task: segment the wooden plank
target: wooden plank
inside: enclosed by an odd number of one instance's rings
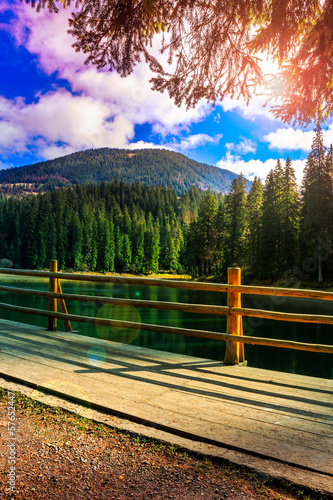
[[[165,399],[168,376],[166,375],[160,380],[162,384],[152,384],[151,378],[153,373],[149,372],[140,372],[143,380],[135,380],[135,390],[133,379],[127,379],[125,373],[123,376],[109,375],[103,370],[92,370],[90,373],[88,365],[88,371],[81,374],[85,378],[92,378],[100,381],[103,377],[103,390],[108,392],[107,386],[111,383],[114,386],[112,390],[113,396],[118,395],[126,394],[126,398],[133,398],[133,401],[147,402],[151,401],[154,405],[161,407],[161,401]],[[206,411],[205,410],[199,400],[203,400],[205,406],[207,403],[207,399],[200,395],[190,393],[190,387],[186,387],[184,391],[170,388],[170,400],[169,411],[173,406],[176,399],[177,401],[177,413],[184,411],[184,414],[191,413],[191,398],[194,410],[194,414],[199,411],[200,413],[200,419],[214,422],[216,416],[218,422],[221,420],[221,411],[216,409],[222,406],[216,395]],[[43,378],[42,383],[46,382],[49,369],[56,369],[63,370],[67,378],[69,373],[68,363],[58,363],[53,360],[44,358],[42,359],[29,359],[40,366],[33,369],[33,378],[39,373]],[[251,418],[252,410],[247,408],[247,416],[239,417],[228,418],[223,411],[223,424],[238,429],[242,429],[251,432],[257,425],[256,419]],[[298,430],[292,442],[305,443],[305,434]],[[73,373],[77,372],[77,367],[75,362],[72,369]],[[117,377],[117,384],[115,386],[111,379]],[[260,423],[263,430],[262,424],[266,427],[268,423],[264,421]],[[323,449],[327,448],[329,442],[324,442]],[[81,386],[86,388],[87,380],[83,384],[81,380]],[[327,437],[327,433],[322,433],[324,437]],[[20,363],[23,358],[20,355]],[[162,405],[162,408],[168,408]],[[287,432],[285,428],[283,432]]]
[[[163,410],[168,411],[172,408],[172,403],[177,397],[177,409],[174,410],[184,415],[194,415],[200,413],[200,419],[204,421],[224,425],[228,428],[252,434],[257,437],[258,441],[262,437],[277,441],[288,441],[288,443],[301,448],[307,448],[325,452],[329,454],[333,454],[333,431],[332,427],[328,425],[324,425],[319,421],[315,423],[299,418],[285,418],[275,414],[271,415],[271,420],[267,420],[260,417],[260,411],[255,411],[251,408],[243,409],[243,413],[239,414],[225,413],[225,405],[218,404],[217,400],[199,397],[195,394],[188,393],[175,396],[174,390],[163,393],[163,397],[158,398],[154,403],[153,398],[149,401]],[[223,417],[221,414],[221,408],[223,408]]]
[[[56,316],[48,315],[48,330],[51,331],[56,331],[57,329],[57,320]],[[49,292],[53,293],[57,292],[57,279],[50,277],[49,280]],[[49,312],[54,313],[58,312],[57,311],[57,300],[53,298],[49,298]],[[57,261],[55,260],[51,260],[50,263],[50,272],[52,273],[56,273],[57,271]]]
[[[300,289],[273,287],[269,287],[242,285],[235,285],[208,283],[191,281],[170,280],[146,278],[137,278],[118,276],[110,276],[92,275],[68,273],[52,273],[45,271],[19,270],[4,268],[0,268],[0,274],[34,277],[57,278],[67,280],[102,282],[132,284],[141,285],[170,287],[200,290],[206,290],[224,292],[231,291],[249,294],[270,295],[293,297],[299,297],[326,300],[333,300],[333,292],[319,291]]]
[[[243,367],[236,367],[226,373],[226,370],[223,371],[223,376],[236,383],[241,379],[247,384],[259,380],[264,384],[269,384],[272,388],[273,392],[275,386],[284,388],[288,388],[292,390],[302,390],[306,388],[307,391],[313,391],[319,395],[322,394],[329,394],[331,403],[333,396],[333,380],[316,377],[310,377],[306,375],[296,374],[291,374],[287,372],[280,372],[255,368],[247,365],[245,371]],[[220,362],[211,360],[211,362],[206,364],[201,367],[197,366],[198,371],[207,373],[209,377],[220,377]]]
[[[0,268],[0,274],[16,275],[18,276],[54,278],[65,280],[70,280],[92,282],[113,283],[117,283],[139,285],[155,286],[201,290],[224,292],[228,291],[228,285],[222,284],[188,281],[159,279],[135,277],[113,276],[77,274],[61,272],[62,273],[54,273],[46,271],[24,270],[17,270],[5,268]]]
[[[0,291],[7,291],[7,292],[44,297],[85,302],[120,305],[128,305],[140,308],[150,308],[166,310],[173,310],[193,313],[212,314],[227,315],[229,312],[229,308],[225,306],[195,304],[159,301],[132,299],[128,299],[100,296],[91,296],[79,294],[69,294],[61,292],[57,293],[53,293],[45,291],[22,288],[3,286],[0,285]]]
[[[104,346],[106,352],[112,361],[112,367],[107,359],[104,367],[122,370],[124,374],[132,370],[136,371],[139,363],[140,369],[138,373],[142,373],[142,367],[149,368],[151,372],[150,376],[156,380],[160,377],[171,377],[167,380],[172,384],[172,380],[180,381],[184,385],[189,384],[199,390],[205,388],[207,397],[213,397],[221,392],[227,401],[236,395],[234,402],[240,405],[246,405],[246,396],[251,398],[252,406],[256,407],[258,402],[267,404],[268,409],[280,410],[285,406],[284,415],[297,402],[298,408],[311,414],[320,412],[331,415],[333,405],[332,394],[314,395],[307,389],[296,391],[292,388],[275,388],[260,381],[249,381],[246,377],[247,369],[243,370],[244,377],[239,376],[236,383],[230,383],[224,374],[225,368],[220,364],[220,373],[216,375],[214,379],[206,374],[198,371],[202,365],[185,368],[179,368],[164,360],[164,366],[152,358],[150,363],[147,358],[141,359],[137,357],[132,360],[130,350],[136,349],[119,344],[119,349],[114,348],[114,343],[99,342],[99,346]],[[27,334],[24,332],[24,339],[14,339],[10,336],[7,344],[3,336],[3,343],[4,349],[11,349],[14,344],[16,349],[20,352],[20,356],[34,354],[38,357],[41,348],[46,356],[50,355],[56,362],[62,360],[61,355],[77,362],[87,361],[86,356],[82,356],[82,350],[87,349],[87,345],[93,345],[98,343],[98,339],[89,339],[85,337],[76,337],[78,342],[65,338],[57,339],[53,337],[46,341],[45,337],[39,341],[39,334],[35,335],[36,340],[31,342],[30,347],[26,347]]]
[[[267,287],[259,286],[241,285],[237,286],[235,285],[228,288],[241,293],[259,295],[269,295],[291,297],[307,298],[312,299],[328,300],[333,301],[333,292],[330,292],[318,290],[299,289],[276,287]]]
[[[65,301],[63,297],[61,297],[62,293],[62,289],[61,286],[60,281],[58,278],[56,281],[57,292],[58,293],[56,294],[61,296],[57,298],[60,310],[62,313],[67,315],[68,313],[67,307]],[[68,319],[64,319],[64,324],[66,332],[67,331],[72,331],[71,323]]]
[[[65,363],[65,369],[53,366],[48,366],[43,358],[40,362],[28,361],[1,353],[2,365],[4,370],[15,367],[16,376],[24,374],[29,380],[45,387],[49,385],[48,380],[53,380],[53,387],[57,388],[57,382],[60,392],[64,390],[61,381],[66,380],[70,392],[73,384],[87,394],[87,401],[93,404],[108,406],[118,412],[128,412],[138,418],[156,422],[165,428],[179,430],[186,429],[194,435],[203,436],[207,439],[225,446],[234,447],[235,442],[239,448],[255,453],[281,460],[292,457],[292,463],[327,473],[331,473],[331,455],[321,448],[316,447],[312,448],[304,444],[304,434],[297,432],[294,436],[293,441],[287,433],[286,439],[281,441],[269,432],[268,426],[249,425],[249,420],[238,419],[237,426],[232,418],[227,424],[223,414],[223,408],[215,401],[217,411],[210,416],[208,420],[204,419],[201,406],[195,404],[191,415],[192,408],[180,407],[183,403],[189,401],[187,391],[166,391],[166,386],[157,386],[158,391],[148,378],[145,382],[134,384],[133,380],[120,377],[109,377],[104,373],[82,373],[78,374],[76,365],[74,371],[69,371],[69,366]],[[167,405],[168,411],[163,407],[167,396],[172,392]],[[245,428],[239,427],[241,420]]]
[[[20,329],[6,321],[0,328],[2,349],[0,356],[2,368],[18,377],[25,377],[38,385],[38,380],[47,385],[47,380],[68,380],[86,392],[88,400],[96,404],[108,406],[112,411],[127,413],[134,418],[157,422],[157,426],[179,434],[188,432],[207,442],[214,442],[233,449],[236,442],[238,448],[256,454],[331,474],[331,450],[333,434],[332,417],[333,402],[324,404],[310,392],[311,388],[323,387],[322,397],[326,398],[333,381],[286,374],[276,374],[286,387],[277,386],[275,394],[270,381],[275,380],[275,372],[237,367],[228,367],[206,360],[105,342],[99,339],[80,337],[66,333],[48,333],[37,327],[32,327],[31,333],[25,325]],[[95,345],[104,346],[108,360],[102,368],[91,365],[87,357],[88,350]],[[292,386],[301,382],[305,384],[292,399]],[[254,375],[258,373],[258,383]]]
[[[271,311],[267,311],[259,309],[255,309],[238,307],[233,307],[229,310],[231,315],[238,315],[278,320],[294,322],[309,323],[333,324],[333,316],[325,315],[316,315],[293,313],[288,313]]]
[[[211,386],[214,392],[222,390],[224,392],[229,388],[238,392],[251,392],[254,387],[258,393],[271,399],[281,394],[281,397],[288,397],[292,402],[294,398],[302,397],[305,403],[309,400],[310,404],[318,404],[322,401],[332,408],[333,404],[333,383],[329,380],[290,374],[286,373],[240,367],[230,369],[217,361],[205,360],[180,355],[181,364],[177,364],[178,359],[176,355],[163,352],[158,357],[158,351],[117,343],[105,341],[101,339],[67,334],[59,332],[55,335],[48,333],[41,328],[24,325],[20,328],[10,322],[1,322],[0,327],[3,345],[9,347],[14,346],[20,350],[35,348],[37,356],[41,347],[47,352],[57,355],[55,345],[61,354],[72,357],[77,355],[81,357],[81,350],[96,345],[104,348],[106,353],[110,353],[111,359],[117,358],[127,363],[130,368],[131,364],[150,367],[156,371],[162,370],[172,372],[172,374],[193,384],[198,380]]]
[[[100,325],[125,329],[133,329],[139,331],[150,331],[176,335],[181,335],[206,339],[223,340],[230,340],[234,341],[235,336],[230,334],[192,329],[187,329],[176,327],[124,321],[120,320],[115,320],[104,318],[94,318],[85,316],[52,312],[37,309],[11,305],[0,302],[0,308],[13,311],[55,318],[80,322],[87,324]],[[329,345],[303,343],[292,341],[287,341],[248,336],[237,336],[237,342],[244,343],[264,345],[316,352],[329,353],[333,353],[333,346]]]

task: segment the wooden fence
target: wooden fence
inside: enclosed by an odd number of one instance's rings
[[[234,365],[244,361],[244,343],[255,344],[326,353],[333,353],[333,345],[312,344],[285,340],[255,337],[243,335],[242,316],[248,316],[287,321],[329,324],[333,325],[333,316],[327,315],[317,315],[276,312],[241,307],[241,294],[252,294],[310,298],[333,301],[333,293],[321,291],[241,285],[241,268],[228,268],[228,283],[224,284],[131,277],[80,274],[57,272],[57,261],[50,261],[50,271],[17,270],[0,268],[0,274],[4,274],[29,277],[49,278],[49,291],[34,290],[0,285],[0,291],[45,297],[49,299],[49,311],[12,305],[0,302],[0,308],[13,311],[44,316],[48,318],[48,329],[54,332],[57,328],[57,319],[63,320],[67,331],[71,331],[71,320],[91,324],[158,332],[225,341],[227,342],[224,364]],[[65,300],[70,300],[118,305],[129,305],[141,308],[150,308],[197,313],[225,315],[227,319],[226,333],[222,333],[150,324],[139,323],[103,318],[96,318],[72,314],[68,313]],[[227,292],[227,306],[194,304],[120,298],[62,293],[60,279],[90,282],[133,284],[147,286],[157,286],[209,291]],[[61,312],[56,312],[58,304]]]

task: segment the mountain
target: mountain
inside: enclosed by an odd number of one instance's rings
[[[182,190],[187,191],[193,184],[205,191],[210,185],[213,191],[225,193],[229,190],[230,185],[236,174],[227,170],[194,161],[181,154],[161,149],[147,149],[133,150],[103,148],[78,152],[43,162],[4,170],[0,170],[0,187],[3,192],[12,190],[12,194],[24,190],[32,192],[37,190],[53,189],[60,186],[80,183],[99,183],[103,181],[110,182],[116,177],[131,184],[140,179],[141,183],[152,185],[160,184],[164,186],[172,186],[180,194]]]

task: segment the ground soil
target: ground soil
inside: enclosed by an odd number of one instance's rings
[[[9,459],[10,427],[8,413],[8,395],[6,390],[0,389],[0,498],[61,500],[102,499],[114,500],[135,499],[142,500],[155,499],[197,500],[202,499],[227,500],[322,499],[327,498],[310,491],[302,491],[292,484],[259,474],[226,461],[200,456],[153,439],[149,439],[95,422],[58,408],[52,408],[15,392],[15,493],[8,490]]]

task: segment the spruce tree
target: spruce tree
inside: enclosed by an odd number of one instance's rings
[[[260,267],[261,245],[261,234],[263,191],[263,185],[260,179],[256,176],[253,181],[247,200],[248,224],[248,234],[246,252],[246,260],[252,275],[259,276]]]
[[[210,274],[214,263],[213,261],[215,253],[217,240],[216,221],[216,216],[218,208],[218,204],[210,187],[209,187],[202,200],[199,208],[196,228],[198,240],[196,246],[199,251],[199,255],[201,260],[200,266],[202,275],[206,275]]]
[[[243,266],[245,263],[245,253],[247,242],[247,199],[246,182],[244,176],[241,174],[233,180],[231,186],[229,193],[226,195],[225,206],[226,228],[226,262],[227,266]]]
[[[288,156],[285,166],[283,180],[283,194],[282,201],[283,205],[282,218],[282,240],[281,244],[282,256],[282,263],[284,271],[291,269],[296,264],[299,226],[299,207],[300,203],[295,174],[291,161]]]
[[[274,210],[274,218],[272,222],[275,226],[276,240],[276,278],[280,277],[282,270],[282,242],[283,238],[282,235],[283,227],[282,229],[284,215],[283,214],[284,188],[284,174],[282,164],[279,158],[273,172],[274,178],[273,202]]]
[[[332,193],[332,183],[330,154],[326,156],[326,149],[323,143],[323,135],[319,122],[315,130],[315,136],[312,144],[312,148],[305,167],[302,188],[301,229],[301,254],[303,266],[307,272],[311,273],[318,269],[318,282],[323,282],[323,272],[322,268],[323,258],[327,253],[332,253],[332,249],[330,239],[333,196]]]
[[[275,206],[275,182],[273,169],[271,170],[267,176],[265,181],[265,185],[263,193],[262,218],[261,231],[261,247],[260,270],[261,277],[274,279],[277,273],[277,248],[276,243],[277,239]]]
[[[124,235],[123,246],[123,270],[126,272],[130,271],[132,259],[132,254],[130,240],[128,233]]]
[[[145,232],[144,221],[136,221],[134,228],[134,237],[133,244],[134,242],[133,253],[133,266],[135,271],[139,273],[146,273],[145,262],[144,234]]]

